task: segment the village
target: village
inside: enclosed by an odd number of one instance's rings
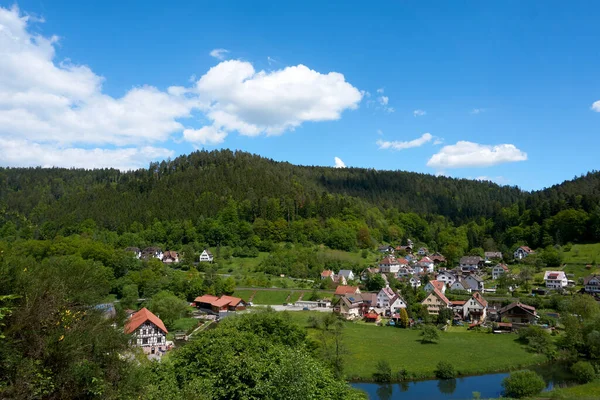
[[[463,256],[455,268],[449,268],[445,257],[438,252],[430,253],[426,247],[415,248],[409,239],[405,245],[394,246],[386,245],[378,247],[379,259],[376,266],[369,267],[360,272],[344,269],[337,271],[323,270],[316,281],[320,286],[335,288],[332,296],[309,300],[300,299],[294,302],[267,306],[277,311],[316,311],[333,313],[348,321],[362,321],[369,324],[394,326],[406,328],[429,322],[436,322],[442,330],[450,326],[465,326],[469,329],[489,328],[493,333],[508,333],[532,325],[539,325],[549,329],[549,325],[540,323],[540,316],[535,307],[517,301],[506,304],[506,298],[496,294],[496,282],[510,274],[510,270],[503,262],[502,252],[485,252],[483,256]],[[131,343],[140,348],[149,358],[158,359],[176,345],[173,340],[167,340],[168,331],[161,318],[144,307],[140,311],[126,310],[125,333],[131,335]],[[228,316],[266,307],[232,295],[217,296],[205,294],[196,298],[190,304],[194,317],[204,322],[192,335]],[[576,284],[568,278],[564,271],[546,270],[543,275],[544,288],[532,290],[533,294],[560,293]],[[154,258],[168,264],[179,262],[179,254],[174,251],[163,251],[157,247],[150,247],[142,250],[138,248],[126,248],[127,252],[133,253],[137,259],[146,260]],[[590,275],[584,279],[582,292],[594,295],[600,294],[600,275]],[[535,252],[527,246],[519,246],[512,255],[515,260],[521,261]],[[213,263],[214,255],[206,248],[197,261],[201,263]],[[377,291],[367,291],[368,281],[380,278],[384,285]],[[390,287],[389,280],[394,279],[404,285],[404,292]],[[182,341],[189,340],[192,336],[178,331],[172,339]]]

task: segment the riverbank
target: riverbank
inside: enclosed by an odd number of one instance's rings
[[[544,393],[537,397],[537,399],[548,399],[567,400],[571,399],[584,400],[596,400],[600,398],[600,379],[595,380],[595,381],[585,384],[564,388],[555,389]]]
[[[377,326],[360,322],[346,322],[343,331],[343,343],[348,353],[345,359],[345,368],[346,378],[352,382],[370,382],[379,360],[385,360],[391,365],[393,376],[401,370],[407,370],[406,380],[414,380],[431,379],[435,377],[434,370],[440,361],[450,361],[461,376],[472,376],[500,372],[505,372],[542,364],[547,361],[545,356],[532,353],[516,340],[517,336],[513,334],[504,334],[498,335],[469,331],[464,328],[453,327],[447,332],[440,332],[440,340],[434,344],[422,344],[420,340],[420,331],[415,329],[404,329],[386,326]],[[307,329],[309,336],[318,341],[320,332],[307,327],[307,320],[310,315],[318,315],[313,312],[289,313],[291,318]]]

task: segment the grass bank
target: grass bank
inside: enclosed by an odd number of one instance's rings
[[[343,335],[344,343],[349,352],[345,365],[347,379],[355,381],[370,381],[379,360],[388,360],[394,374],[401,369],[407,369],[411,379],[422,379],[434,377],[434,371],[439,361],[447,361],[452,363],[460,375],[474,375],[518,369],[546,362],[545,356],[528,352],[523,345],[516,341],[517,336],[513,334],[496,335],[469,331],[463,328],[453,328],[448,332],[440,332],[440,338],[437,344],[420,344],[420,330],[404,329],[385,326],[380,327],[360,322],[346,322]],[[290,313],[292,318],[305,327],[310,312]],[[307,328],[311,337],[318,338],[319,331]]]
[[[600,380],[595,380],[595,381],[585,384],[567,388],[555,389],[551,391],[542,393],[537,399],[563,399],[596,400],[600,398]]]

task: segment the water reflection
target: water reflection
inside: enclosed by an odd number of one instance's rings
[[[450,395],[454,393],[456,389],[457,383],[456,379],[444,379],[438,381],[438,385],[437,385],[440,392],[441,393]]]
[[[385,385],[380,385],[377,389],[377,393],[378,399],[383,400],[388,400],[392,399],[393,392],[393,388],[391,384],[383,384]]]

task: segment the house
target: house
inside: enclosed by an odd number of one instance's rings
[[[361,293],[359,288],[354,286],[338,286],[335,292],[335,296],[341,296],[339,297],[346,295],[357,294]]]
[[[444,256],[439,253],[436,253],[430,256],[430,257],[433,261],[435,265],[437,265],[441,263],[446,263],[446,260]]]
[[[133,253],[137,259],[140,259],[142,254],[142,251],[137,247],[128,247],[124,249],[124,251],[129,253]]]
[[[412,243],[411,245],[409,242],[409,244],[405,246],[401,245],[396,247],[395,250],[398,251],[403,251],[407,253],[412,253],[413,249]]]
[[[166,338],[168,332],[162,320],[155,315],[146,308],[143,308],[135,313],[126,321],[124,330],[126,334],[132,335],[132,343],[136,346],[141,347],[145,354],[154,354],[161,355],[165,353],[167,349]]]
[[[343,269],[338,272],[338,275],[344,277],[346,281],[351,281],[355,279],[355,276],[352,270],[347,270]]]
[[[428,313],[433,315],[437,315],[441,309],[446,308],[451,308],[451,302],[447,299],[443,293],[436,289],[434,289],[420,304],[427,306]]]
[[[429,252],[427,248],[426,247],[423,247],[419,248],[418,252],[417,252],[419,256],[425,256],[429,254]]]
[[[163,256],[163,253],[161,249],[157,247],[148,247],[143,250],[142,250],[140,258],[144,260],[149,260],[152,258],[156,258],[160,260],[162,260]]]
[[[179,255],[177,252],[168,250],[164,252],[163,257],[162,259],[163,263],[178,263],[179,261]]]
[[[454,314],[454,318],[460,320],[464,319],[464,306],[467,302],[464,300],[452,300],[450,306]]]
[[[400,268],[397,273],[397,277],[399,278],[403,278],[414,275],[415,272],[414,269],[408,266],[404,266],[406,267],[400,267]]]
[[[396,313],[397,313],[403,308],[407,308],[407,305],[403,298],[402,299],[399,295],[395,295],[391,300],[389,304],[388,310],[386,310],[386,315],[390,315]]]
[[[333,281],[335,276],[335,273],[331,270],[324,270],[321,274],[321,280],[329,280]]]
[[[492,268],[492,279],[496,280],[497,279],[502,275],[509,272],[509,268],[506,265],[502,264],[498,264]]]
[[[214,258],[212,253],[208,249],[204,249],[204,250],[201,254],[199,260],[201,262],[213,262]]]
[[[562,289],[568,285],[568,280],[565,273],[562,271],[546,271],[544,275],[544,280],[546,288],[557,289]]]
[[[477,275],[472,274],[466,277],[465,280],[469,286],[471,290],[478,291],[483,291],[484,289],[484,282],[482,278]]]
[[[369,275],[374,275],[380,273],[380,269],[379,268],[375,268],[369,267],[370,268],[366,268],[361,274],[361,279],[362,281],[366,281],[368,279]]]
[[[465,256],[460,259],[459,265],[460,263],[460,268],[464,271],[470,271],[477,270],[482,262],[483,260],[481,257],[477,256]]]
[[[587,277],[584,279],[584,288],[585,292],[590,293],[600,293],[600,276],[596,275],[592,275]]]
[[[410,278],[409,281],[410,286],[414,288],[419,288],[421,285],[421,280],[417,277],[414,276]]]
[[[392,256],[388,256],[379,262],[379,268],[381,273],[397,273],[400,267],[400,265],[396,258]]]
[[[366,322],[370,322],[377,323],[380,319],[380,315],[374,312],[370,312],[364,315],[365,321]]]
[[[503,256],[501,252],[486,252],[485,251],[484,256],[486,262],[490,262],[494,260],[500,260],[504,257]]]
[[[243,299],[224,295],[220,297],[209,295],[204,295],[195,298],[194,302],[196,307],[214,313],[241,311],[245,310],[247,305]]]
[[[538,316],[535,307],[530,306],[522,304],[523,303],[516,302],[502,308],[498,311],[498,315],[502,322],[506,321],[515,324],[528,324],[535,323],[539,317]]]
[[[466,281],[462,276],[457,278],[455,282],[451,285],[450,289],[453,290],[457,290],[471,292],[471,287],[467,281]]]
[[[434,271],[434,262],[428,257],[424,257],[420,260],[419,260],[418,264],[422,269],[428,273],[433,273]]]
[[[457,279],[455,275],[449,271],[441,271],[436,277],[436,281],[440,281],[449,286],[451,286],[456,280]]]
[[[362,299],[359,297],[354,297],[351,295],[345,295],[340,297],[339,301],[335,304],[333,308],[333,312],[338,314],[343,317],[347,319],[353,319],[360,316],[363,303]]]
[[[425,285],[424,289],[426,292],[430,292],[436,289],[443,293],[445,293],[446,289],[446,285],[444,282],[436,280],[432,280]]]
[[[395,249],[392,246],[388,245],[378,246],[378,251],[382,253],[388,253],[393,254]]]
[[[388,308],[392,299],[396,296],[396,294],[390,287],[386,287],[381,289],[377,295],[377,302],[376,304],[378,308]]]
[[[525,258],[529,255],[535,253],[532,249],[527,246],[519,246],[514,253],[514,258],[518,260],[521,260]]]
[[[464,319],[469,320],[473,322],[483,322],[486,318],[488,303],[478,291],[463,305],[463,315]]]
[[[347,281],[345,277],[341,275],[333,275],[333,279],[334,284],[339,285],[347,285]]]

